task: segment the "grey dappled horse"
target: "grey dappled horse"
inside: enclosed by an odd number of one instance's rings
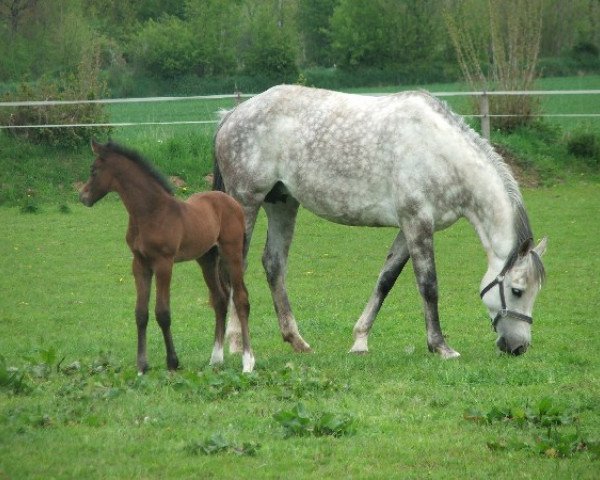
[[[447,358],[460,356],[445,341],[438,318],[438,294],[432,235],[464,216],[474,227],[488,256],[488,268],[481,282],[481,296],[498,334],[497,345],[504,353],[523,354],[530,344],[533,305],[544,278],[544,269],[541,258],[546,246],[545,238],[534,249],[533,236],[518,186],[507,166],[489,144],[437,99],[424,92],[409,92],[381,97],[360,96],[298,86],[278,86],[248,100],[223,116],[215,137],[215,189],[224,189],[242,204],[246,217],[246,254],[259,209],[264,206],[268,220],[267,242],[262,259],[284,340],[290,342],[296,351],[309,351],[310,347],[300,335],[287,296],[285,281],[287,259],[299,204],[327,220],[347,225],[399,227],[399,232],[392,245],[369,301],[354,328],[353,352],[366,352],[369,331],[384,300],[410,257],[423,301],[429,350]],[[233,308],[228,330],[233,350],[240,334]]]

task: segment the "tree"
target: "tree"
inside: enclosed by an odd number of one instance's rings
[[[198,51],[199,74],[204,75],[217,75],[232,74],[236,72],[238,65],[237,52],[240,36],[241,1],[237,0],[188,0],[186,4],[186,15],[195,38],[195,47]]]
[[[198,68],[199,52],[197,48],[195,36],[189,24],[176,17],[162,17],[159,21],[149,20],[133,39],[130,46],[133,57],[140,67],[150,73],[166,79],[172,79],[180,75],[192,73]]]
[[[248,29],[245,34],[245,46],[243,55],[244,67],[245,72],[251,75],[265,76],[277,82],[288,81],[298,77],[298,68],[296,62],[295,38],[296,34],[293,20],[294,16],[291,10],[294,5],[291,1],[285,4],[284,0],[272,0],[259,4],[252,2],[247,2],[247,9]]]
[[[315,65],[330,66],[333,62],[331,47],[331,41],[330,20],[337,5],[340,0],[299,0],[297,17],[297,21],[303,48],[304,62],[310,65]]]
[[[448,29],[456,50],[458,60],[466,80],[473,89],[490,91],[494,89],[518,91],[530,90],[536,78],[542,26],[542,12],[543,0],[489,0],[486,15],[489,27],[487,31],[475,30],[464,10],[456,10],[447,14]],[[500,128],[508,130],[530,122],[539,107],[539,102],[528,96],[494,96],[490,102],[490,114],[505,115],[495,120],[494,124]]]

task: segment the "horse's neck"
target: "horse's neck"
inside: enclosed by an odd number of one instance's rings
[[[174,200],[160,185],[143,173],[134,172],[134,175],[121,175],[117,182],[116,190],[129,214],[132,219],[139,218],[146,218],[156,214],[161,207]]]
[[[502,268],[513,249],[516,241],[515,218],[516,212],[510,197],[504,188],[492,188],[475,201],[475,207],[467,217],[474,227],[487,254],[488,260],[488,275],[497,275]]]

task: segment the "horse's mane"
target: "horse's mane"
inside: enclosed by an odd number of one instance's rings
[[[137,152],[110,140],[107,144],[103,146],[103,151],[124,157],[136,164],[153,179],[167,192],[172,195],[173,193],[173,187],[163,174],[150,162]]]
[[[514,212],[514,224],[516,235],[515,244],[507,260],[504,268],[508,270],[515,264],[524,246],[533,247],[533,235],[529,220],[518,184],[509,167],[486,139],[473,130],[462,117],[453,112],[446,103],[434,97],[427,92],[423,92],[425,99],[432,108],[458,127],[476,147],[484,154],[499,176],[511,201]],[[545,269],[538,255],[532,255],[533,261],[533,270],[538,281],[542,283],[545,277]]]

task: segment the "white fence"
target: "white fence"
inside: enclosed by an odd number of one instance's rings
[[[500,91],[480,92],[476,91],[456,92],[431,92],[436,97],[447,97],[466,96],[479,98],[481,115],[462,115],[468,117],[480,117],[482,124],[482,134],[489,139],[490,135],[490,121],[495,117],[505,117],[517,115],[509,115],[489,114],[489,96],[513,96],[582,95],[600,95],[600,90],[537,90],[533,91]],[[238,93],[229,95],[190,96],[182,97],[157,97],[114,99],[46,101],[26,101],[0,102],[0,107],[31,107],[85,104],[108,104],[131,103],[174,102],[201,100],[215,100],[232,99],[238,103],[247,98],[251,98],[254,94],[245,94]],[[216,124],[217,120],[200,119],[198,120],[135,122],[83,123],[62,124],[0,125],[0,129],[55,128],[82,127],[119,127],[138,126],[173,125]],[[575,113],[543,113],[536,115],[542,117],[565,117],[580,118],[584,117],[595,118],[600,117],[600,113]],[[372,93],[364,95],[377,96],[390,95],[388,93]]]

